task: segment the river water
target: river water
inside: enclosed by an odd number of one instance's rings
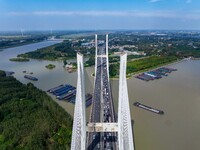
[[[200,108],[200,68],[199,70],[200,61],[194,60],[186,61],[170,66],[179,70],[171,73],[168,77],[163,77],[162,79],[153,81],[147,82],[134,78],[128,79],[128,86],[130,103],[131,115],[134,122],[134,131],[136,150],[199,150],[200,144]],[[43,41],[45,42],[36,43],[13,48],[9,48],[1,52],[0,53],[0,70],[13,71],[15,72],[14,76],[23,83],[31,82],[39,88],[45,91],[52,87],[65,83],[68,83],[76,86],[76,79],[77,77],[76,72],[72,73],[68,73],[63,67],[62,61],[52,61],[36,60],[32,59],[28,62],[10,62],[9,58],[15,57],[19,54],[26,52],[31,51],[57,43],[57,41]],[[147,105],[163,110],[166,113],[163,115],[158,115],[134,106],[132,105],[136,100]],[[94,67],[86,68],[86,92],[92,92],[93,86],[93,79],[90,74],[94,71]],[[111,80],[111,84],[113,93],[115,108],[117,113],[118,95],[118,80]],[[53,97],[54,100],[73,116],[74,105],[62,101],[58,101]],[[25,70],[28,72],[34,72],[33,76],[37,77],[39,80],[35,83],[24,78],[24,73],[21,72]],[[45,69],[45,65],[50,63],[55,64],[56,68],[52,70]],[[91,108],[87,108],[87,116],[88,116]]]

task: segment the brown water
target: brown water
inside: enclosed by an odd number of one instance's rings
[[[178,71],[172,73],[167,77],[163,77],[162,79],[153,81],[147,82],[134,78],[128,80],[129,97],[130,101],[131,115],[134,122],[134,131],[136,150],[199,150],[200,144],[200,108],[200,68],[199,70],[200,61],[187,61],[170,66],[178,69]],[[35,73],[32,75],[36,77],[40,80],[32,83],[39,88],[46,91],[48,89],[63,83],[68,83],[76,86],[76,72],[69,74],[63,67],[63,63],[60,61],[46,61],[32,60],[29,62],[8,62],[9,58],[14,57],[18,54],[28,51],[34,50],[38,48],[50,45],[55,43],[43,42],[45,43],[37,43],[5,50],[6,51],[0,52],[0,69],[4,70],[15,71],[15,77],[23,83],[31,82],[28,80],[23,78],[24,74],[21,72],[24,70]],[[166,114],[160,115],[133,106],[133,102],[138,101],[147,105],[163,110]],[[90,75],[94,71],[93,67],[86,69],[86,92],[93,92],[93,79]],[[117,113],[118,95],[118,80],[112,80],[111,83],[116,111]],[[74,105],[61,101],[57,100],[53,99],[73,116]],[[45,69],[45,65],[50,63],[55,64],[56,68],[52,70]],[[87,110],[87,116],[89,116],[90,107]]]
[[[134,121],[134,134],[135,138],[136,150],[199,150],[200,144],[199,142],[200,138],[200,120],[199,116],[200,112],[200,69],[198,69],[200,65],[200,61],[187,61],[171,66],[178,69],[178,71],[171,73],[168,77],[164,77],[163,79],[150,82],[146,82],[133,78],[128,80],[128,85],[130,102],[131,114],[132,118]],[[163,115],[158,115],[145,110],[139,108],[132,105],[134,101],[138,101],[147,105],[163,110],[166,113]],[[118,84],[116,81],[112,82],[113,87],[117,87]],[[116,99],[117,92],[114,88],[113,91]]]

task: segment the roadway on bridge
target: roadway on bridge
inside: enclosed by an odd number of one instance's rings
[[[102,45],[99,49],[97,57],[97,62],[96,75],[94,89],[93,101],[92,108],[90,116],[90,122],[92,123],[96,123],[105,122],[107,123],[112,122],[116,122],[115,114],[114,109],[112,96],[110,84],[109,80],[109,76],[108,72],[107,65],[108,58],[104,56],[106,56],[105,45]],[[113,150],[117,149],[117,133],[115,132],[89,132],[91,133],[87,133],[87,149],[90,150],[102,149],[109,150]]]

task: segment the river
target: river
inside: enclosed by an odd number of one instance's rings
[[[130,103],[131,115],[134,122],[134,131],[136,150],[199,150],[200,144],[199,142],[200,138],[200,116],[199,118],[200,110],[200,68],[199,70],[200,60],[189,60],[191,61],[186,61],[176,64],[170,66],[179,70],[171,73],[168,77],[163,77],[162,79],[153,81],[147,82],[134,78],[128,79],[128,86]],[[76,79],[77,77],[76,72],[72,73],[68,73],[63,67],[62,61],[52,61],[36,60],[32,59],[28,62],[10,62],[9,58],[15,57],[19,54],[26,52],[31,51],[57,43],[59,41],[43,41],[45,42],[36,43],[7,49],[1,52],[0,53],[0,70],[13,71],[15,72],[14,76],[23,83],[31,82],[39,88],[45,91],[52,87],[65,83],[68,83],[76,86]],[[163,110],[166,113],[163,115],[158,115],[134,106],[132,105],[136,100],[147,105]],[[90,75],[94,71],[94,67],[86,68],[86,92],[92,92],[93,86],[93,79]],[[118,95],[118,80],[111,80],[111,84],[113,93],[115,108],[117,113]],[[58,101],[53,97],[56,102],[72,115],[73,115],[73,111],[74,105],[62,101]],[[36,83],[28,80],[23,77],[25,75],[21,72],[25,70],[34,73],[33,75],[39,79]],[[50,63],[55,64],[56,68],[52,70],[47,70],[44,66]],[[89,115],[90,107],[87,110],[87,116]]]

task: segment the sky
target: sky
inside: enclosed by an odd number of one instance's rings
[[[65,30],[113,30],[118,29],[129,30],[158,29],[185,30],[183,29],[192,30],[200,30],[200,0],[0,0],[0,31],[17,30]]]

